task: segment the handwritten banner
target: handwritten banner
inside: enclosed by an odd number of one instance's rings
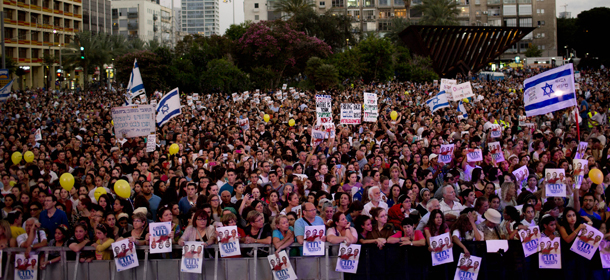
[[[481,266],[482,258],[472,255],[468,258],[465,257],[464,253],[460,253],[459,260],[454,278],[454,280],[476,280]]]
[[[171,226],[171,222],[159,222],[157,223],[150,223],[149,227],[150,239],[150,252],[151,254],[172,252],[172,240],[169,235],[172,229]]]
[[[349,103],[341,103],[340,120],[340,124],[360,124],[362,115],[361,110],[362,106],[361,104]]]
[[[570,249],[572,251],[579,255],[591,260],[595,252],[598,248],[602,239],[603,235],[602,233],[593,227],[585,223],[586,228],[581,230],[578,234],[578,236],[573,243]]]
[[[378,113],[377,94],[364,92],[364,110],[363,121],[366,122],[376,122],[378,117]]]
[[[115,264],[118,272],[134,268],[139,266],[139,262],[136,253],[135,245],[127,239],[122,240],[117,242],[112,243],[111,245],[114,256]]]
[[[544,269],[562,269],[561,258],[561,252],[560,237],[556,237],[552,240],[547,237],[541,237],[539,244],[540,249],[539,258],[539,268]]]
[[[217,240],[218,240],[221,257],[239,256],[241,253],[239,243],[239,236],[238,231],[236,226],[227,226],[225,227],[219,227],[216,229],[217,233]]]
[[[338,272],[353,273],[354,275],[357,271],[361,249],[361,245],[356,244],[346,245],[345,243],[341,243],[339,250],[339,253],[336,268],[335,270]]]
[[[203,251],[204,247],[204,242],[196,241],[189,241],[184,243],[182,252],[181,265],[181,272],[190,273],[194,273],[201,274],[202,270]]]
[[[332,123],[333,119],[332,118],[332,99],[330,95],[315,95],[316,103],[316,111],[317,125],[324,125]]]
[[[439,92],[444,90],[447,94],[447,100],[449,101],[453,101],[452,88],[453,86],[457,85],[457,81],[453,79],[448,79],[442,78],[441,80]],[[455,100],[458,101],[460,100]]]
[[[546,195],[548,197],[566,197],[565,170],[563,169],[552,169],[548,168],[550,169],[546,169],[545,183]]]
[[[539,227],[535,226],[536,227],[530,227],[525,230],[520,230],[518,232],[522,245],[525,257],[528,257],[533,254],[538,252],[539,246],[538,248],[538,243],[540,238],[540,234]]]
[[[439,265],[453,262],[453,245],[450,239],[449,233],[445,233],[434,237],[430,237],[430,245],[433,250],[431,253],[432,257],[432,265],[435,266]]]
[[[149,134],[147,138],[146,152],[154,152],[156,149],[156,134]]]
[[[153,105],[137,105],[133,106],[116,107],[112,108],[111,113],[114,124],[114,130],[116,137],[123,138],[130,138],[147,136],[156,132],[156,127],[155,110]]]
[[[489,152],[494,160],[498,163],[505,161],[505,158],[501,148],[501,146],[499,142],[489,142],[488,145]]]
[[[440,153],[438,161],[446,164],[451,162],[452,161],[452,157],[455,145],[456,144],[450,144],[446,145],[441,145]]]
[[[473,94],[471,84],[470,82],[466,82],[461,84],[455,85],[452,86],[452,92],[453,100],[455,101],[470,97],[474,97],[474,92]]]

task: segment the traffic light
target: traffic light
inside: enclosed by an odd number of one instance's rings
[[[81,56],[81,60],[84,60],[85,58],[84,47],[81,46],[80,48]]]

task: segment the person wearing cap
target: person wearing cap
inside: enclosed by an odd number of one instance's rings
[[[498,226],[502,221],[500,212],[494,209],[490,208],[483,214],[485,220],[477,225],[477,229],[482,232],[485,240],[501,240],[500,230]]]

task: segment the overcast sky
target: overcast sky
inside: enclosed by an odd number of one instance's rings
[[[558,14],[565,11],[564,5],[567,4],[567,11],[570,12],[572,17],[576,17],[580,12],[591,9],[597,7],[610,7],[610,0],[556,0],[556,10]]]

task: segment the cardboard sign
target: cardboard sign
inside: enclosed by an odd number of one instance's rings
[[[340,124],[360,124],[362,115],[361,110],[362,106],[361,104],[351,103],[341,103],[340,120]]]
[[[20,253],[15,255],[14,273],[14,280],[34,280],[39,278],[37,276],[38,272],[38,268],[39,264],[38,259],[38,254],[34,252],[30,254],[30,258],[26,258],[24,253]]]
[[[316,126],[312,129],[311,142],[311,146],[314,147],[318,146],[318,145],[324,141],[326,135],[326,131],[320,128],[320,129],[315,128],[318,126]]]
[[[136,253],[135,244],[131,242],[127,239],[122,240],[117,242],[112,243],[111,246],[113,253],[116,267],[118,272],[134,268],[139,266],[139,262]]]
[[[284,249],[276,254],[278,255],[272,254],[267,257],[272,271],[274,280],[296,280],[297,277],[287,255]]]
[[[464,83],[452,86],[452,92],[453,100],[461,100],[465,98],[473,97],[474,95],[472,91],[471,83],[470,82],[466,82]]]
[[[468,149],[467,157],[467,161],[470,162],[474,162],[483,161],[483,157],[481,149]]]
[[[363,121],[366,122],[376,122],[378,117],[378,113],[377,94],[364,92],[364,105],[363,103],[364,110]]]
[[[582,182],[584,178],[585,172],[587,170],[588,164],[588,160],[580,159],[574,159],[573,162],[573,170],[575,189],[580,189]]]
[[[317,125],[324,125],[329,124],[333,122],[332,115],[332,99],[330,95],[316,95],[316,113]]]
[[[548,197],[566,197],[565,170],[563,169],[546,169],[545,183],[546,195]]]
[[[217,233],[217,238],[221,257],[239,256],[241,253],[239,243],[239,236],[238,231],[236,226],[228,226],[224,227],[219,227],[216,229]]]
[[[194,273],[201,274],[202,272],[203,250],[205,245],[204,242],[192,241],[185,242],[182,250],[181,267],[181,272],[190,273]]]
[[[588,142],[580,142],[577,149],[575,157],[575,159],[582,159],[584,156],[588,146]]]
[[[115,107],[111,109],[112,119],[114,123],[114,130],[116,138],[125,138],[144,137],[156,132],[156,126],[155,109],[153,105],[132,105],[134,106]]]
[[[515,170],[512,172],[516,179],[515,186],[516,184],[517,188],[521,188],[524,184],[526,184],[528,176],[529,176],[529,168],[528,170],[527,166],[523,166],[516,170]]]
[[[305,229],[303,249],[303,256],[321,256],[325,255],[325,251],[324,244],[321,239],[325,234],[325,225],[319,226],[306,226]]]
[[[539,227],[535,226],[536,227],[530,227],[526,230],[518,230],[519,237],[521,241],[525,257],[528,257],[533,254],[538,252],[539,246],[538,248],[538,243],[540,238],[540,234]]]
[[[590,260],[599,246],[601,241],[603,237],[602,233],[593,227],[585,223],[586,229],[581,230],[578,234],[570,249],[572,251],[579,255],[584,257]]]
[[[439,159],[438,157],[438,162],[441,162],[446,164],[451,162],[455,145],[456,144],[450,144],[446,145],[441,145]]]
[[[335,270],[338,272],[353,273],[354,275],[357,271],[361,249],[361,245],[353,244],[348,246],[344,243],[341,243],[339,250],[339,253],[336,268]]]
[[[456,272],[453,280],[476,280],[481,266],[482,258],[472,255],[468,258],[465,257],[464,253],[460,253],[459,260],[457,266]]]
[[[504,152],[503,154],[501,146],[499,142],[489,142],[488,145],[489,152],[494,160],[498,163],[505,161]]]
[[[238,119],[238,123],[240,127],[243,131],[249,130],[250,126],[249,123],[249,119],[247,118],[241,118],[243,119]]]
[[[154,152],[156,149],[156,134],[151,134],[147,137],[147,141],[146,152]]]
[[[149,227],[150,239],[150,254],[165,253],[172,251],[172,240],[169,236],[169,234],[172,230],[171,222],[160,222],[156,223],[150,223]]]
[[[439,265],[453,262],[453,245],[449,233],[445,233],[434,237],[430,237],[430,241],[433,252],[431,252],[432,260],[432,265],[435,266]]]
[[[561,246],[560,237],[556,237],[552,240],[547,237],[542,237],[539,242],[540,251],[539,255],[539,268],[544,269],[561,269],[562,266],[561,261]]]
[[[447,94],[447,100],[450,101],[454,101],[452,91],[452,87],[456,85],[457,85],[457,81],[453,79],[446,79],[442,78],[441,80],[439,92],[444,90]]]

